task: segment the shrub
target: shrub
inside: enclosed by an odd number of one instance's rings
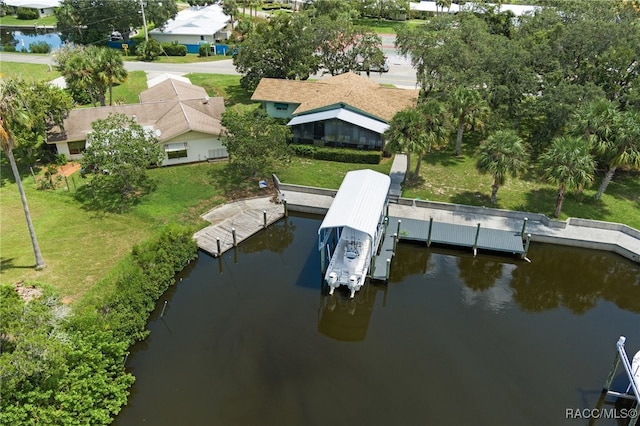
[[[212,55],[211,49],[211,45],[208,43],[204,43],[199,46],[199,56],[202,57],[207,57]]]
[[[29,20],[38,19],[39,15],[36,9],[22,7],[18,7],[18,8],[16,12],[17,18],[21,20]]]
[[[39,41],[39,42],[30,43],[29,46],[29,50],[33,53],[41,53],[46,54],[50,53],[51,49],[51,46],[47,43],[43,41]]]
[[[175,274],[197,257],[197,243],[193,240],[191,230],[177,225],[169,225],[162,230],[157,238],[136,246],[132,250],[133,263],[122,271],[116,281],[116,291],[106,302],[101,309],[107,326],[119,339],[132,343],[145,338],[148,334],[146,324],[150,313],[153,309],[157,300],[174,281]]]
[[[341,162],[364,164],[379,164],[382,158],[382,153],[379,151],[365,151],[354,149],[323,147],[317,147],[312,145],[292,144],[289,146],[293,153],[298,156],[322,160]]]
[[[149,39],[148,41],[144,41],[136,47],[136,53],[139,58],[144,61],[152,61],[156,59],[162,52],[162,48],[158,42],[154,39]]]
[[[171,43],[162,43],[161,45],[165,53],[169,56],[187,56],[187,49],[185,45],[177,44],[179,42],[175,41]]]

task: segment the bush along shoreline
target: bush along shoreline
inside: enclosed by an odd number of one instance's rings
[[[115,290],[103,301],[73,314],[46,285],[36,285],[39,295],[28,300],[21,297],[13,286],[6,285],[0,286],[0,424],[24,425],[104,425],[109,424],[127,402],[129,390],[135,379],[124,367],[130,346],[148,336],[147,321],[158,299],[175,281],[175,276],[197,257],[198,251],[192,229],[178,225],[168,225],[160,230],[155,237],[133,248],[130,258],[115,275]]]

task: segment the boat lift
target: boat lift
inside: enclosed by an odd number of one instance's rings
[[[640,362],[636,360],[640,359],[640,352],[634,356],[634,366],[630,362],[624,346],[627,338],[621,335],[616,344],[616,355],[612,366],[603,388],[602,394],[597,404],[597,408],[601,407],[606,397],[610,396],[623,399],[634,400],[637,408],[640,408],[640,394],[639,390],[640,382]],[[619,392],[610,390],[611,384],[616,373],[619,367],[620,361],[622,361],[623,366],[630,383],[625,392]],[[630,419],[628,426],[635,426],[639,416],[637,415]],[[628,393],[632,390],[633,394]]]

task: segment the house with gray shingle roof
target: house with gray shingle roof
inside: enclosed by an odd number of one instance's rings
[[[388,122],[398,111],[416,105],[419,91],[384,87],[363,76],[350,72],[313,82],[281,79],[263,78],[252,95],[252,100],[261,102],[267,113],[272,117],[289,119],[288,123],[293,133],[294,143],[307,143],[322,146],[331,146],[373,150],[381,150],[384,146],[382,134],[389,128]]]
[[[204,88],[174,79],[168,79],[140,93],[140,103],[135,104],[73,109],[64,121],[64,131],[56,126],[48,132],[47,143],[56,145],[57,152],[64,155],[70,160],[80,159],[85,148],[87,136],[92,130],[92,123],[99,119],[106,119],[111,113],[121,113],[134,118],[141,126],[154,132],[160,144],[164,146],[165,158],[162,165],[171,165],[195,162],[228,157],[227,151],[221,141],[222,128],[221,121],[225,107],[222,97],[209,98]]]

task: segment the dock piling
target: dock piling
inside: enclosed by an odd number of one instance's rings
[[[478,241],[480,230],[481,224],[479,223],[478,222],[477,227],[476,234],[474,243],[473,248],[473,252],[475,257],[477,255],[477,251]]]
[[[217,251],[219,257],[222,253],[221,248],[220,238],[218,236],[216,239]]]
[[[164,302],[163,309],[162,309],[160,317],[162,318],[164,316],[165,310],[168,302],[166,299]]]
[[[288,217],[288,212],[287,201],[285,200],[283,200],[284,212],[284,216],[287,217]]]
[[[528,219],[526,216],[524,219],[522,228],[521,233],[521,238],[524,239],[526,227],[527,225]]]
[[[397,222],[397,232],[396,232],[398,237],[400,236],[400,232],[402,220],[401,222],[400,218]]]
[[[386,279],[388,282],[390,274],[391,259],[388,258],[386,262]]]
[[[235,247],[237,246],[237,242],[236,231],[234,227],[233,226],[231,230],[232,234],[233,242],[233,246]]]
[[[530,243],[531,238],[531,234],[527,234],[525,245],[524,252],[522,255],[522,259],[527,259],[527,255]]]
[[[263,225],[265,229],[267,226],[267,211],[265,210],[263,210]]]
[[[392,256],[395,256],[396,252],[397,243],[398,239],[398,234],[396,233],[394,233],[392,237],[393,239],[393,251]]]
[[[430,217],[429,222],[428,234],[427,239],[427,246],[429,247],[431,243],[431,237],[433,225],[433,217]]]

